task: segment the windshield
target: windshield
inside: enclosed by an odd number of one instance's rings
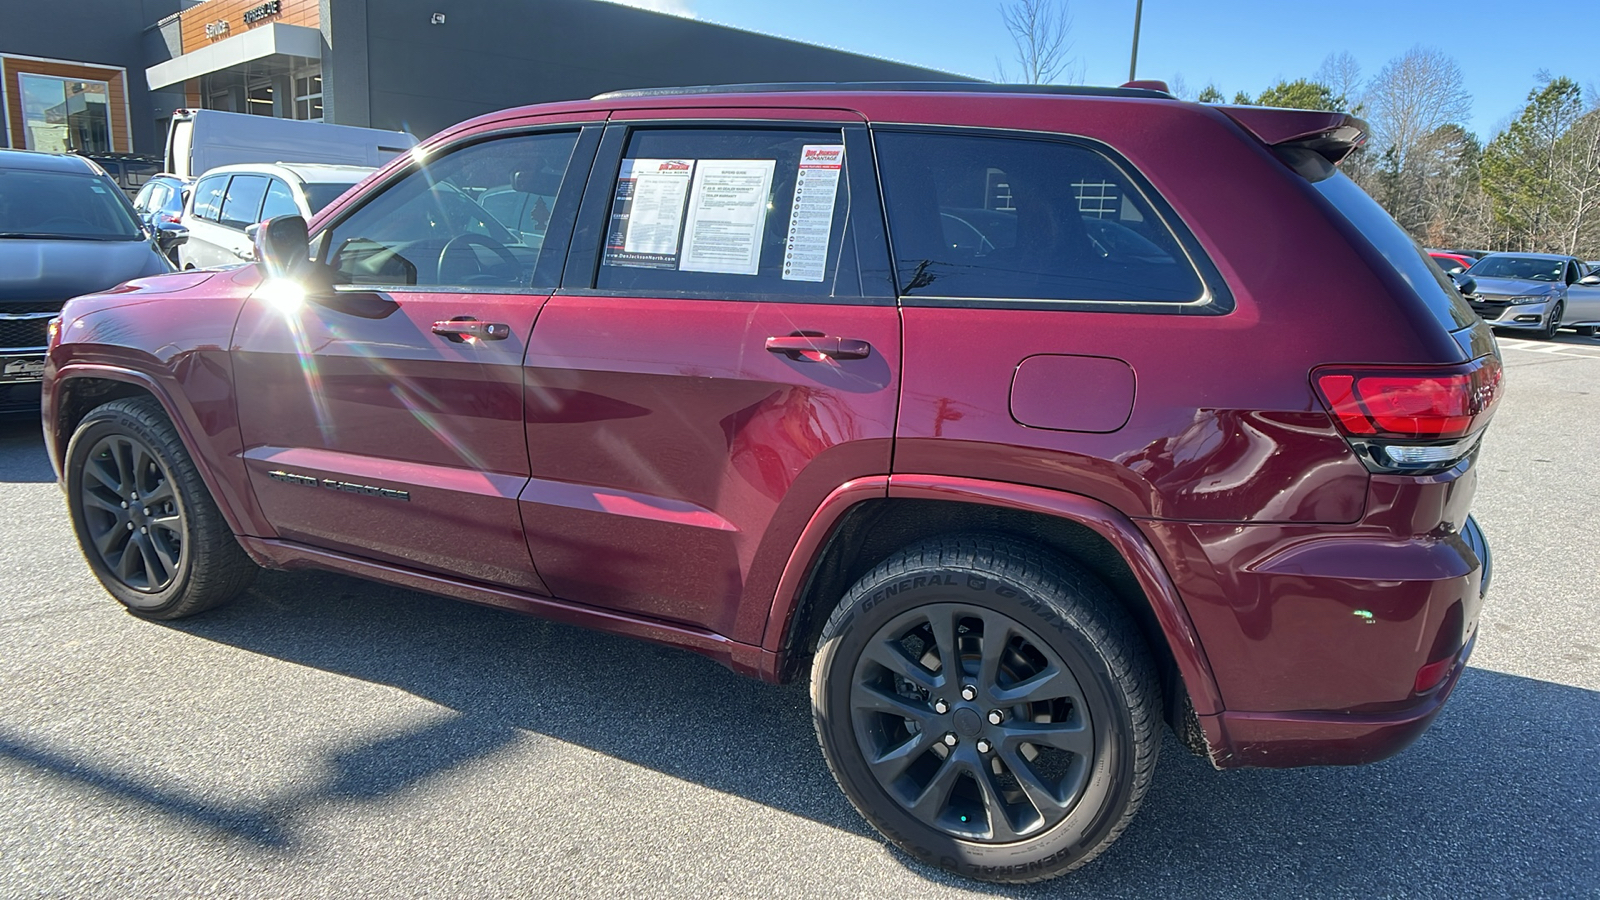
[[[1480,260],[1468,272],[1475,277],[1492,277],[1552,282],[1562,281],[1566,260],[1532,257],[1506,256],[1491,256]]]
[[[0,237],[103,240],[140,240],[143,235],[126,200],[116,187],[98,175],[17,170],[0,170]]]
[[[304,183],[304,190],[306,199],[312,215],[316,214],[352,187],[355,183]]]

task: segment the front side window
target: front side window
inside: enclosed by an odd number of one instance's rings
[[[260,211],[270,178],[262,175],[235,175],[228,186],[221,208],[221,221],[223,225],[241,230],[260,221]]]
[[[1202,299],[1205,287],[1171,231],[1128,177],[1097,150],[1067,142],[977,135],[879,132],[875,141],[901,293],[908,296],[1018,300],[1075,300],[1185,303]]]
[[[276,217],[298,215],[302,214],[296,203],[291,189],[285,182],[277,178],[272,178],[267,190],[260,217],[263,222]]]
[[[19,81],[26,149],[55,152],[109,152],[113,151],[108,100],[109,94],[107,82],[74,80],[60,77],[19,73]]]
[[[326,258],[344,280],[355,284],[514,287],[529,287],[544,243],[544,230],[519,223],[510,228],[487,210],[481,200],[508,191],[552,203],[564,179],[577,137],[576,131],[503,137],[470,145],[429,161],[387,188],[336,225],[326,237]]]
[[[668,128],[637,130],[631,135],[610,193],[611,209],[595,287],[607,291],[662,292],[720,295],[832,295],[848,214],[849,202],[844,141],[840,128]]]

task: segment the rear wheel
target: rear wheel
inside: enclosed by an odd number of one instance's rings
[[[1575,329],[1578,335],[1586,337],[1592,337],[1596,334],[1597,328],[1591,325],[1589,326],[1580,326]]]
[[[65,463],[67,499],[74,528],[90,568],[108,591],[134,614],[154,619],[179,619],[222,604],[244,590],[258,570],[236,541],[161,406],[152,397],[120,399],[96,408],[85,416],[69,443]]]
[[[894,844],[927,863],[987,881],[1041,881],[1081,866],[1104,850],[1128,825],[1150,783],[1159,746],[1160,694],[1148,652],[1136,628],[1109,592],[1090,575],[1025,544],[997,536],[956,536],[931,540],[896,553],[853,586],[827,624],[811,678],[814,718],[822,748],[834,775],[857,809]]]

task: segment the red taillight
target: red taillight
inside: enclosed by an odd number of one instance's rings
[[[1423,665],[1417,672],[1414,682],[1414,692],[1418,694],[1426,693],[1439,685],[1450,671],[1455,660],[1453,656]]]
[[[1501,392],[1502,367],[1499,359],[1489,356],[1464,365],[1438,368],[1344,367],[1324,367],[1313,372],[1313,381],[1322,400],[1343,432],[1352,437],[1391,440],[1451,440],[1469,435],[1490,416]]]
[[[180,216],[169,213],[160,213],[157,220],[164,223],[170,223],[175,224],[180,222]]]

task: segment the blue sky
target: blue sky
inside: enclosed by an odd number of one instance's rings
[[[1139,57],[1139,77],[1169,80],[1179,74],[1194,92],[1213,82],[1230,98],[1239,89],[1254,95],[1280,78],[1310,77],[1328,54],[1347,50],[1360,62],[1365,78],[1374,75],[1389,59],[1418,44],[1443,50],[1461,64],[1474,104],[1470,127],[1485,139],[1517,113],[1541,68],[1570,77],[1592,92],[1600,88],[1600,6],[1597,0],[1543,0],[1513,5],[1501,0],[1356,0],[1308,5],[1266,0],[1145,0]],[[995,78],[995,57],[1010,58],[1011,47],[997,11],[998,0],[620,0],[631,5],[667,10],[714,22],[985,78]],[[1089,84],[1119,84],[1126,80],[1135,0],[1076,0],[1071,3],[1074,49]]]

